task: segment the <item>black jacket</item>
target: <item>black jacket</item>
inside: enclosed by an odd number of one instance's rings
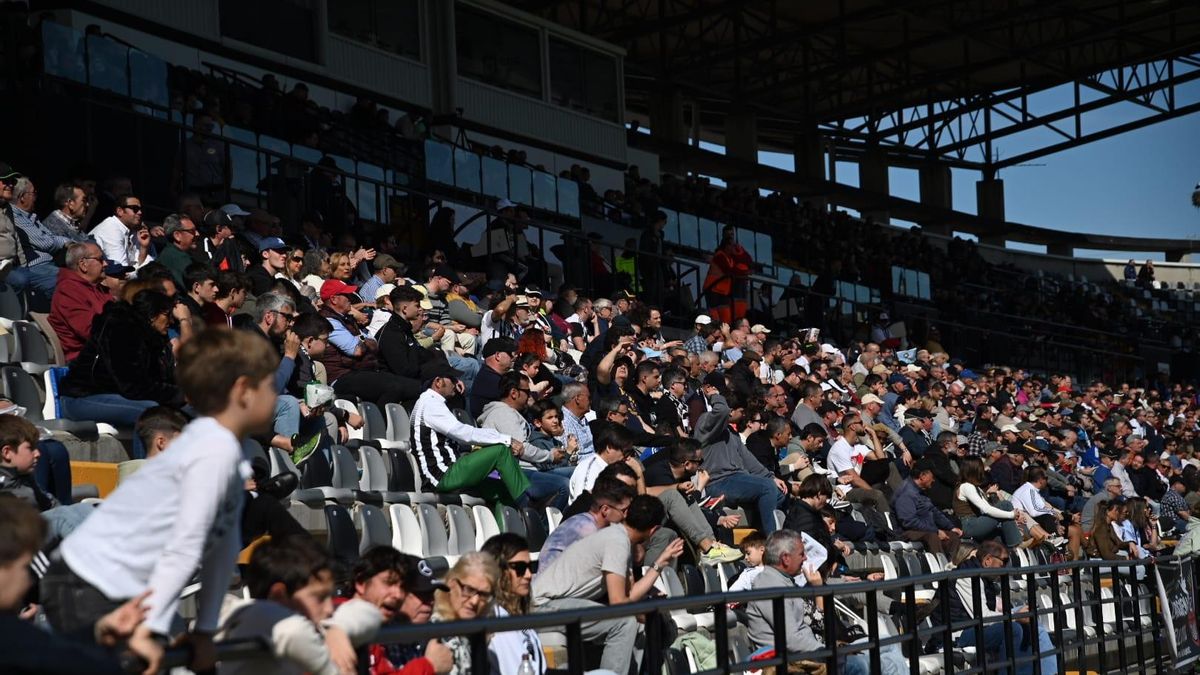
[[[750,434],[746,441],[747,448],[764,467],[771,471],[773,475],[779,476],[779,463],[778,450],[770,443],[770,435],[767,430],[763,429]]]
[[[933,466],[934,481],[931,487],[925,492],[937,508],[944,510],[953,508],[954,495],[959,483],[958,475],[953,469],[948,456],[938,448],[930,448],[925,455],[925,460]]]
[[[394,314],[375,336],[379,347],[378,362],[381,369],[399,376],[421,380],[422,363],[431,359],[431,351],[422,347],[413,335],[411,324],[400,316]]]
[[[94,320],[91,335],[60,385],[60,394],[69,397],[83,397],[101,393],[118,394],[130,400],[153,400],[163,405],[182,407],[184,403],[183,394],[175,383],[174,358],[168,337],[154,330],[147,319],[136,312],[130,304],[112,301]]]
[[[125,673],[115,655],[94,644],[91,625],[74,635],[63,636],[39,628],[31,622],[19,619],[15,614],[4,612],[0,614],[0,672],[10,675],[41,674],[45,675],[86,673],[98,675],[119,675]]]
[[[807,534],[826,548],[829,561],[837,559],[839,553],[835,548],[832,536],[829,532],[820,513],[801,499],[794,499],[786,514],[783,528],[797,532],[802,532]]]

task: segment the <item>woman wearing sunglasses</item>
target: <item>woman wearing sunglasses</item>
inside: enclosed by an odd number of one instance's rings
[[[528,613],[533,572],[528,543],[522,536],[511,533],[503,533],[487,539],[481,550],[491,555],[499,564],[500,574],[494,611],[496,617],[519,616]],[[501,675],[516,675],[524,658],[528,656],[534,668],[534,672],[539,675],[545,671],[546,665],[541,643],[535,630],[527,629],[493,634],[490,639],[489,650],[492,671]]]

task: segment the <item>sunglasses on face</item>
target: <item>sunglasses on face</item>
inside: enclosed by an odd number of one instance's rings
[[[517,576],[523,576],[532,570],[532,563],[525,561],[511,561],[501,565],[505,569],[510,570],[517,574]]]
[[[122,205],[117,208],[125,209],[139,214],[142,210],[142,205],[130,204],[132,205]]]
[[[0,179],[0,184],[10,187],[14,187],[18,181],[18,179],[14,177],[10,177],[8,178]]]

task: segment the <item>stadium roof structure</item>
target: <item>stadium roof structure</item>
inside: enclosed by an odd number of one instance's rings
[[[838,160],[855,160],[871,149],[885,152],[890,165],[920,167],[931,162],[982,171],[985,176],[1075,146],[1200,111],[1200,86],[1186,86],[1200,79],[1200,2],[1191,0],[591,0],[508,0],[507,4],[625,48],[625,106],[632,114],[650,116],[654,97],[670,87],[697,103],[699,131],[710,138],[723,138],[726,116],[736,112],[753,112],[759,147],[791,152],[798,135],[817,132],[835,142]],[[1149,249],[1145,240],[1097,237],[1096,247]],[[1021,149],[1005,156],[1005,146]],[[1191,242],[1175,242],[1191,250]]]

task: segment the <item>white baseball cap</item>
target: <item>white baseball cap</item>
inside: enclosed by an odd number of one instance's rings
[[[712,323],[712,319],[709,315],[705,314],[700,314],[695,317],[694,323],[700,325],[707,325]]]
[[[251,214],[236,203],[228,203],[221,207],[220,210],[230,216],[234,216],[243,217]]]

